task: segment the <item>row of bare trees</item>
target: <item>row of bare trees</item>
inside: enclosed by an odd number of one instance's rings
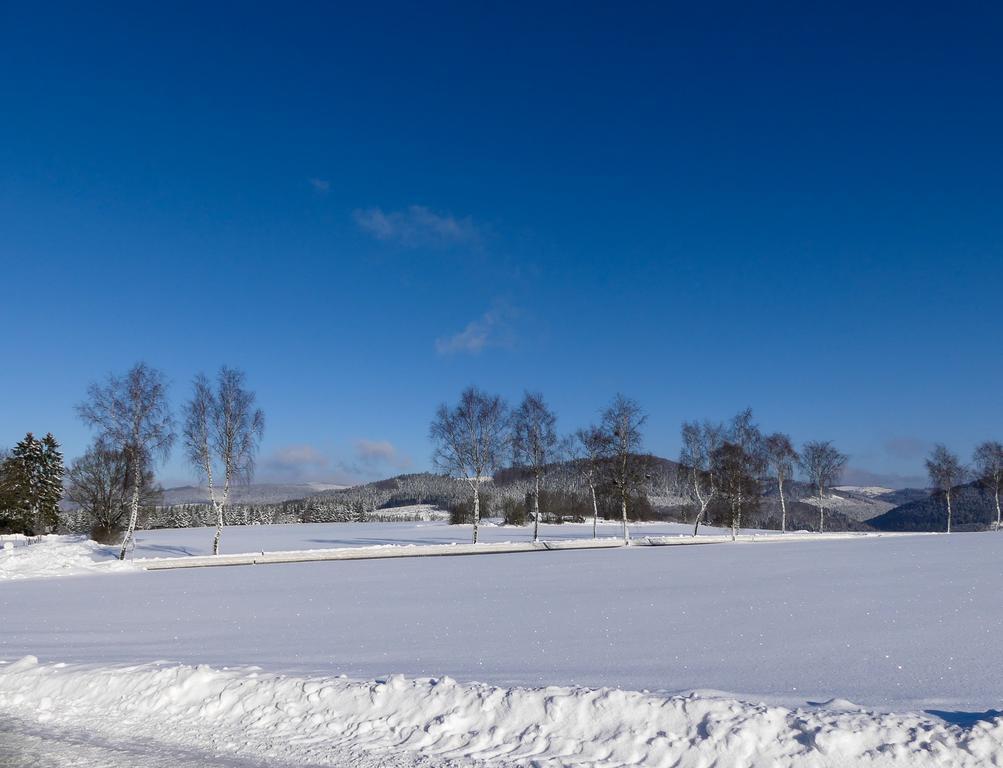
[[[953,513],[952,499],[955,488],[973,479],[994,498],[996,513],[995,530],[1000,531],[1002,524],[1000,496],[1003,489],[1003,444],[996,441],[986,441],[977,446],[973,454],[972,466],[966,466],[957,455],[942,444],[935,445],[926,461],[926,467],[933,493],[942,495],[945,501],[946,513],[946,532],[951,533]]]
[[[559,438],[556,428],[556,416],[539,393],[526,393],[518,408],[511,410],[502,398],[485,392],[476,387],[468,387],[455,406],[441,404],[430,426],[430,436],[434,446],[433,460],[437,468],[450,476],[462,478],[468,483],[472,497],[473,515],[472,541],[478,543],[482,486],[500,468],[509,462],[528,471],[533,481],[531,497],[535,541],[539,539],[540,496],[545,477],[553,466],[571,457],[590,491],[593,509],[593,535],[597,535],[598,506],[597,489],[605,484],[611,488],[619,501],[624,541],[629,543],[628,506],[644,480],[644,461],[641,455],[642,429],[646,418],[637,402],[618,394],[602,413],[599,424],[578,430],[572,437]]]
[[[781,506],[781,532],[787,532],[787,487],[798,467],[816,494],[819,511],[819,531],[824,531],[827,491],[837,482],[847,462],[847,456],[838,451],[829,441],[811,441],[804,444],[800,452],[795,449],[789,435],[778,432],[764,436],[754,421],[751,409],[744,409],[726,424],[694,421],[683,423],[681,431],[680,469],[685,478],[685,489],[695,508],[693,536],[697,535],[701,524],[706,522],[708,511],[714,502],[724,506],[734,539],[742,525],[743,513],[757,502],[764,482],[775,482]]]
[[[70,470],[70,497],[90,509],[94,520],[109,533],[125,528],[119,558],[124,559],[133,541],[141,506],[154,494],[152,468],[167,458],[178,436],[168,398],[165,374],[140,361],[123,375],[110,375],[105,382],[92,384],[78,410],[80,418],[96,432],[94,445]],[[207,484],[216,520],[213,554],[219,553],[224,514],[232,482],[251,479],[254,468],[254,460],[264,429],[264,413],[255,406],[255,394],[246,388],[244,372],[223,366],[216,377],[215,387],[202,373],[194,379],[192,396],[183,409],[182,443],[187,460]]]

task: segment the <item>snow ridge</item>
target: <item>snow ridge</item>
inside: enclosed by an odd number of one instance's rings
[[[82,535],[50,535],[41,537],[40,542],[19,547],[9,551],[0,551],[0,581],[20,579],[57,577],[115,571],[129,571],[137,569],[131,562],[119,561],[114,547],[99,544]]]
[[[872,713],[844,701],[832,701],[813,709],[792,709],[738,701],[712,692],[666,695],[619,690],[558,687],[509,689],[480,684],[460,684],[447,677],[410,679],[395,675],[384,680],[364,682],[340,678],[303,678],[265,674],[254,668],[237,670],[158,664],[124,667],[100,667],[42,664],[30,656],[0,669],[0,710],[52,726],[86,727],[106,738],[146,739],[166,745],[197,746],[210,753],[317,764],[374,765],[385,759],[396,765],[462,764],[557,766],[677,766],[740,765],[752,768],[855,766],[996,766],[1003,751],[1003,717],[962,728],[919,714]]]

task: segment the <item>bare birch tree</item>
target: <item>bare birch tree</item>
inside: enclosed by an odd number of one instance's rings
[[[77,407],[78,414],[87,425],[98,430],[98,439],[109,447],[122,451],[127,458],[129,482],[131,488],[130,513],[119,557],[123,561],[134,536],[145,474],[159,459],[166,459],[175,440],[174,425],[166,393],[167,385],[161,372],[141,362],[137,364],[123,376],[109,376],[105,384],[92,384],[88,390],[88,399]]]
[[[936,444],[928,459],[925,463],[933,491],[943,493],[945,498],[947,515],[946,532],[950,534],[952,527],[952,491],[954,487],[962,483],[967,475],[967,470],[961,463],[958,457],[941,444]]]
[[[608,467],[610,444],[608,435],[600,428],[594,425],[587,428],[577,430],[571,443],[571,454],[582,479],[589,489],[593,510],[593,538],[597,539],[598,504],[597,497],[597,488],[602,482],[604,470]]]
[[[547,406],[541,394],[526,392],[522,402],[512,415],[512,447],[515,464],[529,470],[533,476],[534,488],[532,492],[532,512],[534,519],[534,542],[539,540],[540,507],[539,502],[542,482],[548,467],[558,458],[559,441],[555,430],[556,416]]]
[[[804,445],[800,455],[799,466],[817,494],[820,514],[819,532],[824,532],[825,492],[839,480],[849,458],[837,450],[830,441],[811,441]]]
[[[454,409],[442,403],[430,427],[430,436],[435,447],[433,461],[438,468],[452,476],[463,478],[470,486],[473,497],[473,544],[478,542],[480,514],[480,487],[498,467],[509,442],[509,414],[507,406],[500,397],[488,394],[475,387],[469,387],[461,394],[460,401]]]
[[[1003,485],[1003,444],[995,441],[988,441],[979,445],[974,451],[974,465],[980,485],[985,489],[993,493],[997,515],[995,528],[998,532],[1002,528],[1000,496]]]
[[[724,441],[714,449],[711,455],[712,472],[715,476],[719,494],[724,502],[729,513],[728,521],[733,541],[737,540],[737,534],[742,525],[743,513],[747,505],[756,498],[759,486],[755,472],[757,467],[756,458],[736,442]]]
[[[698,509],[694,522],[694,537],[698,534],[700,524],[705,521],[707,510],[718,492],[712,461],[713,452],[721,445],[723,437],[723,427],[706,422],[701,423],[695,422],[684,422],[681,429],[682,446],[679,461],[686,479],[686,491],[697,505]]]
[[[763,444],[767,467],[777,484],[781,505],[781,533],[786,532],[786,520],[787,514],[784,484],[793,476],[794,467],[800,458],[793,446],[789,436],[782,433],[774,433],[764,438]]]
[[[638,492],[644,477],[644,458],[640,454],[642,439],[641,429],[647,419],[637,402],[618,393],[602,417],[602,429],[606,435],[610,445],[609,478],[619,497],[621,510],[624,543],[629,545],[628,516],[628,502],[633,494]]]
[[[766,471],[766,461],[763,437],[758,426],[753,420],[753,412],[751,408],[746,408],[734,416],[729,424],[725,435],[727,440],[741,447],[746,455],[747,468],[753,477],[760,479]]]
[[[216,522],[216,529],[213,542],[213,554],[218,556],[226,506],[233,482],[250,482],[253,475],[256,454],[264,431],[264,415],[262,410],[254,407],[256,395],[244,387],[245,374],[241,371],[223,366],[219,372],[215,392],[205,376],[200,374],[194,379],[192,399],[186,404],[183,434],[183,441],[187,458],[191,464],[206,480],[211,504]],[[218,497],[214,475],[215,467],[222,471],[222,487]]]

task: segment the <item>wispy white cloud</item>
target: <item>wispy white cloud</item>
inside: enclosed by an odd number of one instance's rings
[[[279,448],[262,461],[262,473],[273,481],[296,482],[308,480],[319,480],[324,473],[328,471],[330,462],[327,456],[309,444],[297,444]]]
[[[330,182],[327,180],[319,178],[311,178],[307,181],[317,194],[327,193],[330,189]]]
[[[381,241],[394,242],[408,247],[427,246],[473,245],[480,241],[480,232],[470,218],[458,218],[446,213],[438,213],[424,206],[414,205],[400,211],[386,211],[378,207],[354,210],[353,217],[361,229]]]
[[[357,459],[363,464],[368,466],[381,465],[390,466],[397,469],[404,469],[410,467],[412,463],[410,457],[401,454],[393,444],[387,441],[361,439],[356,441],[355,448]]]
[[[469,322],[461,331],[451,335],[438,338],[435,343],[436,350],[439,355],[468,354],[477,354],[487,348],[512,346],[514,342],[514,332],[510,322],[519,314],[516,309],[506,304],[498,303],[478,318]]]

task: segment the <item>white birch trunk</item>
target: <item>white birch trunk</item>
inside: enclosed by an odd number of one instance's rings
[[[210,501],[216,520],[216,529],[213,542],[212,555],[219,555],[219,546],[221,535],[223,512],[221,504],[217,500],[215,491],[211,460],[206,446],[203,458],[204,463],[202,468],[206,476]],[[225,483],[224,500],[228,489],[228,483]]]
[[[820,487],[819,492],[819,502],[820,518],[819,531],[820,533],[824,531],[824,499],[822,490]]]
[[[707,508],[709,505],[709,498],[705,500],[701,498],[699,502],[700,504],[700,508],[697,516],[696,517],[693,534],[694,537],[698,535],[699,526],[703,521]]]
[[[534,517],[534,542],[539,541],[539,531],[540,509],[539,503],[540,487],[540,478],[538,473],[535,477],[535,490],[533,499]]]
[[[138,514],[141,474],[137,467],[134,471],[133,489],[130,507],[130,515],[129,522],[120,552],[119,559],[124,561],[125,559],[128,547],[134,536],[134,533],[138,518]]]
[[[731,519],[732,533],[732,541],[737,541],[737,532],[741,525],[741,510],[744,499],[743,495],[739,493],[735,502],[733,502]]]
[[[778,482],[780,498],[782,510],[781,533],[786,533],[786,506],[782,478],[778,478]]]
[[[695,520],[693,536],[697,536],[700,523],[701,523],[709,502],[709,498],[705,500],[700,490],[699,481],[694,471],[694,480],[693,484],[694,492],[698,500],[699,506],[699,510]]]
[[[213,500],[217,515],[216,530],[213,545],[213,555],[218,555],[220,551],[220,543],[222,530],[224,523],[224,511],[228,499],[229,487],[229,481],[225,480],[223,494],[221,501],[217,503]]]
[[[473,530],[472,543],[478,543],[479,521],[480,516],[479,495],[479,483],[475,482],[473,488],[474,498],[473,521]]]
[[[952,513],[951,492],[949,488],[946,493],[947,511],[947,528],[946,532],[951,534],[952,517]]]
[[[594,514],[593,521],[593,539],[597,539],[597,530],[598,510],[596,493],[594,484],[590,483],[590,489],[592,498]]]
[[[630,542],[627,519],[627,502],[625,493],[621,493],[621,501],[622,523],[624,544],[628,546]]]
[[[999,491],[998,486],[995,492],[995,500],[997,512],[997,526],[996,530],[999,531],[1001,526],[1001,516],[1000,495]]]

